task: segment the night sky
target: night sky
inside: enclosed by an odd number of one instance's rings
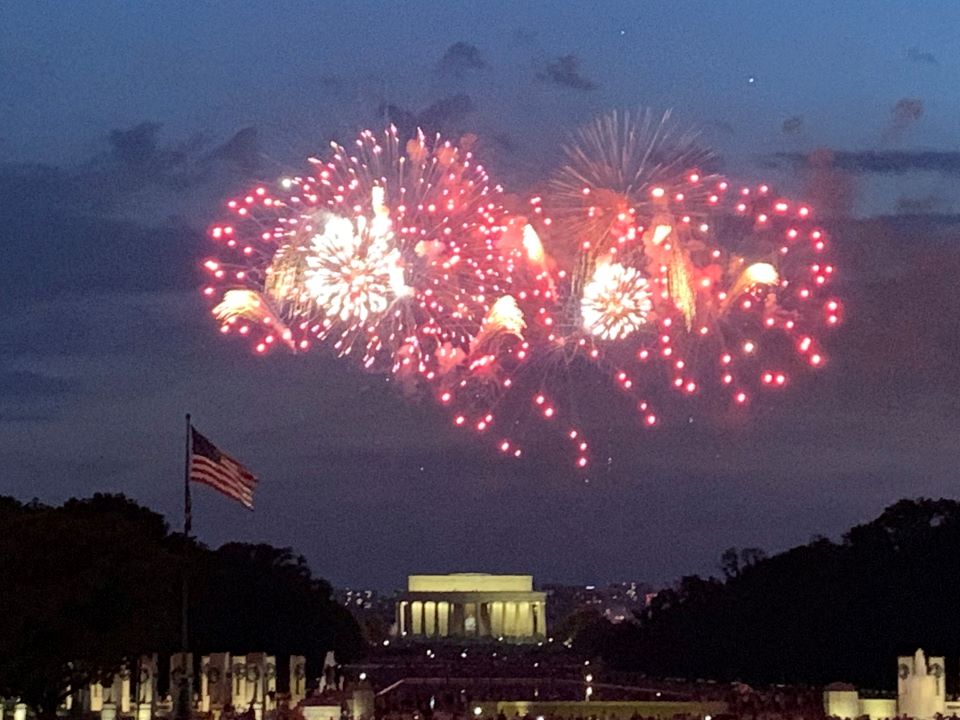
[[[960,222],[960,89],[959,3],[953,2],[557,2],[170,2],[152,4],[115,2],[4,2],[0,15],[0,493],[52,502],[97,491],[123,492],[181,522],[183,412],[192,411],[199,429],[261,476],[254,514],[202,487],[195,491],[195,531],[210,545],[238,539],[294,546],[337,585],[397,588],[410,571],[531,571],[539,582],[669,581],[683,573],[715,571],[720,552],[729,545],[784,549],[819,534],[834,537],[902,496],[956,496],[960,490],[960,340]],[[478,134],[495,178],[520,194],[555,167],[561,137],[597,113],[616,107],[670,108],[718,151],[726,172],[747,181],[771,177],[798,191],[810,182],[797,159],[820,147],[844,157],[848,196],[831,208],[849,321],[829,350],[832,363],[738,425],[699,417],[646,434],[616,433],[586,477],[572,470],[568,457],[502,463],[487,445],[455,433],[434,405],[406,400],[392,386],[321,355],[252,357],[248,345],[221,339],[199,295],[199,264],[209,250],[203,234],[223,197],[298,166],[301,158],[380,120],[385,102],[419,114],[431,107],[446,131]],[[469,58],[444,53],[461,40],[478,48]],[[470,96],[469,107],[442,102],[458,94]]]

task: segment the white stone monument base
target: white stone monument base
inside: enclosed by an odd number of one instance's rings
[[[340,720],[341,714],[341,709],[339,705],[301,705],[300,709],[305,720]]]

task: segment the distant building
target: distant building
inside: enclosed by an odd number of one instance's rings
[[[574,614],[585,611],[594,611],[614,623],[632,620],[636,613],[642,612],[655,594],[648,585],[636,582],[622,582],[603,585],[545,585],[544,589],[550,602],[550,614],[549,619],[552,627],[556,628]]]
[[[945,662],[943,656],[927,658],[922,650],[918,649],[913,656],[898,656],[897,671],[898,675],[896,699],[861,697],[853,686],[837,683],[827,686],[824,691],[824,711],[827,716],[842,718],[866,718],[870,720],[882,720],[904,717],[926,720],[948,716],[956,716],[960,709],[960,702],[947,699],[945,688],[946,683]]]
[[[396,607],[397,631],[400,637],[500,639],[516,642],[535,641],[546,637],[546,593],[534,591],[532,575],[494,575],[478,573],[456,573],[445,575],[413,575],[408,577],[408,590],[399,597]]]

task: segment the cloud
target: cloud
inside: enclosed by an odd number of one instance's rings
[[[77,388],[76,382],[62,377],[54,377],[27,370],[15,370],[7,372],[0,372],[0,396],[4,401],[13,400],[34,400],[40,398],[58,398],[73,393]]]
[[[115,158],[123,164],[140,167],[153,160],[157,154],[157,135],[162,126],[159,122],[143,122],[129,129],[113,129],[108,136],[108,140]]]
[[[411,137],[418,128],[428,133],[443,132],[449,132],[451,125],[457,123],[476,109],[471,96],[460,93],[440,99],[419,113],[411,111],[393,104],[382,105],[379,110],[396,126],[402,137]]]
[[[224,168],[239,172],[246,177],[260,170],[264,159],[256,127],[242,128],[220,146],[205,154],[210,141],[205,135],[198,133],[183,141],[166,144],[160,142],[161,123],[146,121],[125,129],[114,129],[106,136],[110,151],[107,157],[95,157],[77,171],[78,175],[100,175],[94,182],[101,189],[127,191],[148,186],[162,186],[175,189],[184,190],[212,179],[218,170]],[[88,177],[87,182],[95,179]]]
[[[916,47],[912,47],[907,50],[906,55],[907,59],[911,62],[932,66],[938,66],[939,64],[937,57],[931,52],[922,50]]]
[[[918,98],[902,98],[895,103],[891,110],[891,122],[894,130],[901,131],[906,129],[922,118],[924,111],[924,105],[922,100]]]
[[[944,197],[931,194],[921,197],[911,197],[903,196],[897,199],[896,210],[898,215],[921,215],[934,213],[943,208],[945,204]]]
[[[418,121],[424,130],[440,130],[444,125],[461,120],[467,115],[475,110],[475,106],[470,96],[461,93],[439,100],[420,113]]]
[[[319,82],[320,89],[329,94],[338,94],[342,92],[344,88],[344,81],[339,75],[329,74],[325,74],[320,77]]]
[[[732,124],[723,120],[713,120],[708,123],[708,126],[716,130],[725,135],[735,135],[736,131]]]
[[[476,46],[463,41],[459,41],[449,46],[437,64],[440,73],[461,77],[469,71],[474,70],[481,70],[489,67]]]
[[[567,88],[583,91],[591,91],[599,88],[596,83],[580,74],[580,59],[574,54],[566,54],[547,64],[543,71],[536,73],[536,78],[543,82],[549,82]]]
[[[248,127],[240,130],[225,143],[216,149],[209,155],[207,159],[220,160],[225,160],[235,165],[246,173],[253,174],[261,167],[263,157],[260,145],[258,131],[253,127]]]
[[[801,116],[793,116],[784,120],[781,127],[782,133],[786,135],[797,135],[803,133],[804,123],[804,118]]]
[[[537,31],[522,27],[519,27],[511,34],[515,42],[522,44],[531,44],[536,41],[538,35]]]
[[[200,133],[170,142],[160,140],[161,124],[149,121],[114,130],[104,137],[104,149],[94,157],[71,167],[30,164],[0,164],[0,239],[7,250],[5,262],[0,265],[0,307],[32,297],[41,298],[109,289],[120,291],[180,288],[197,280],[192,271],[204,240],[197,233],[219,210],[224,189],[246,182],[252,175],[263,176],[265,161],[255,128],[244,128],[222,145],[211,148],[211,141]]]
[[[829,165],[839,170],[857,174],[900,174],[920,171],[935,172],[950,176],[960,176],[960,152],[954,151],[837,151],[830,153]],[[786,164],[798,168],[814,167],[814,157],[801,153],[778,153],[772,156],[775,164]]]
[[[491,136],[490,141],[491,145],[507,153],[517,153],[520,148],[519,144],[507,133],[496,133]]]
[[[82,382],[78,377],[42,372],[40,368],[31,368],[15,362],[5,369],[0,369],[0,422],[46,422],[54,419],[78,396],[83,392]]]

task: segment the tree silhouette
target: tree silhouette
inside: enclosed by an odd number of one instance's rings
[[[674,587],[660,592],[636,621],[614,627],[615,638],[593,650],[615,666],[665,676],[700,677],[751,682],[852,682],[876,688],[893,686],[889,666],[897,654],[911,653],[919,646],[937,654],[960,655],[960,630],[954,621],[954,600],[960,596],[960,503],[950,500],[900,500],[871,522],[852,528],[838,544],[822,538],[766,559],[756,549],[724,551],[720,562],[724,579],[685,577]]]
[[[259,651],[304,654],[315,661],[332,648],[345,660],[355,659],[362,648],[359,630],[349,613],[332,600],[328,582],[313,577],[303,558],[286,548],[233,543],[214,551],[170,531],[162,516],[120,495],[96,495],[89,499],[68,501],[58,508],[0,497],[0,573],[4,602],[0,618],[0,696],[20,697],[44,716],[52,717],[71,687],[76,689],[113,674],[141,654],[174,652],[180,649],[181,580],[185,571],[190,575],[191,650],[197,653],[224,651]]]

